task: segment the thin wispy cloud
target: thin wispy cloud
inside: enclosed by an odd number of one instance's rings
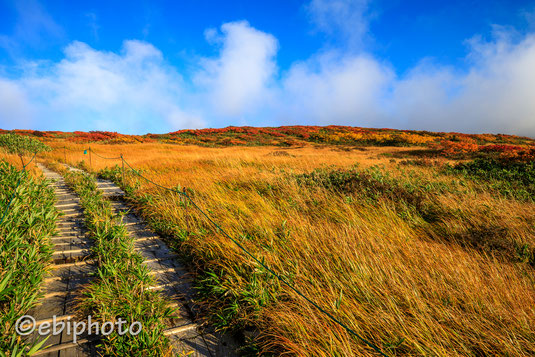
[[[25,89],[16,81],[11,81],[0,78],[0,124],[4,127],[12,128],[17,127],[32,127],[35,123],[36,114],[33,109],[34,105],[28,99]]]
[[[65,35],[61,26],[56,23],[52,17],[38,1],[34,0],[23,0],[13,2],[12,5],[17,15],[17,20],[12,33],[8,35],[4,34],[0,34],[0,48],[4,49],[8,54],[14,58],[18,58],[26,46],[38,47],[44,47]]]
[[[88,12],[85,14],[86,22],[87,20],[87,25],[90,30],[94,40],[98,42],[99,40],[99,32],[100,26],[98,22],[98,17],[96,13],[97,12]]]
[[[305,7],[308,13],[312,22],[318,30],[326,33],[331,36],[342,37],[352,47],[360,47],[364,38],[368,33],[370,16],[369,11],[369,0],[313,0]]]

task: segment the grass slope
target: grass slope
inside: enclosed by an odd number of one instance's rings
[[[184,149],[176,151],[152,144],[129,146],[127,158],[149,178],[169,187],[188,186],[188,192],[228,231],[257,256],[353,329],[391,355],[527,355],[535,353],[535,335],[530,327],[535,323],[532,253],[535,246],[534,203],[498,195],[483,182],[443,171],[442,165],[405,164],[404,160],[391,160],[383,148],[346,152],[324,149],[294,149],[287,155],[273,155],[273,149]],[[265,271],[245,257],[233,244],[213,230],[209,224],[189,206],[184,206],[177,195],[162,191],[127,173],[126,189],[152,226],[172,238],[177,249],[187,255],[197,273],[197,287],[214,323],[220,327],[243,328],[255,327],[262,331],[255,348],[265,352],[305,355],[375,355],[372,351],[290,291],[282,287]],[[113,161],[93,161],[93,169],[110,167],[100,173],[121,183],[120,167],[112,169]],[[104,155],[113,157],[114,146],[103,146]],[[407,151],[391,149],[396,156]]]

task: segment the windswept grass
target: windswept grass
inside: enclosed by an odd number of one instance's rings
[[[431,165],[400,166],[395,158],[407,148],[368,148],[364,151],[344,151],[310,148],[288,150],[289,155],[273,155],[274,148],[209,149],[150,144],[121,146],[129,163],[149,178],[164,186],[183,188],[226,230],[250,251],[324,308],[389,355],[483,356],[494,355],[522,356],[535,354],[535,282],[531,255],[535,244],[535,206],[532,202],[508,199],[469,177],[444,174],[441,168],[444,158]],[[335,356],[376,355],[373,351],[279,283],[212,227],[191,206],[181,202],[178,195],[163,191],[127,172],[124,184],[118,162],[94,159],[90,168],[122,184],[133,201],[153,227],[170,237],[177,250],[189,257],[192,269],[197,272],[197,285],[201,298],[217,326],[260,330],[254,350],[264,353],[315,356]],[[94,148],[106,156],[117,156],[118,147],[99,145]],[[68,160],[77,164],[84,156],[73,152]]]
[[[117,334],[117,329],[110,335],[104,338],[102,346],[104,355],[117,356],[162,356],[171,354],[168,338],[163,335],[165,319],[171,317],[172,311],[158,292],[147,288],[155,285],[154,279],[150,276],[148,268],[142,264],[143,258],[134,252],[133,239],[127,235],[125,226],[120,222],[119,217],[113,215],[110,203],[97,188],[94,177],[78,172],[65,172],[65,181],[79,194],[84,211],[85,222],[93,241],[92,254],[97,263],[97,269],[94,280],[84,290],[79,301],[79,313],[84,316],[91,315],[94,321],[115,323],[120,318],[126,321],[125,326],[129,326],[134,322],[140,322],[143,327],[140,334],[133,336],[128,333],[123,335]]]
[[[14,199],[3,221],[0,225],[0,356],[21,356],[33,353],[40,348],[41,344],[31,346],[24,341],[22,336],[17,335],[15,329],[15,322],[35,305],[41,294],[39,293],[47,267],[51,262],[52,246],[48,237],[54,234],[56,221],[58,213],[54,207],[55,198],[54,193],[43,178],[34,178],[27,172],[22,172],[4,161],[0,161],[0,215],[3,215],[14,192]],[[20,186],[16,186],[20,179]]]
[[[479,159],[447,167],[447,172],[460,174],[475,181],[483,181],[489,188],[494,190],[507,197],[528,201],[535,202],[535,161],[523,161],[497,160],[492,159]]]
[[[503,207],[510,205],[516,206],[514,202],[493,200],[485,204],[481,202],[485,195],[485,188],[475,186],[480,194],[475,199],[466,193],[462,185],[456,182],[448,183],[423,177],[414,171],[396,177],[376,167],[363,170],[355,168],[347,170],[335,169],[319,169],[307,174],[297,175],[297,182],[308,187],[322,187],[332,192],[346,196],[347,200],[359,199],[375,205],[386,205],[414,228],[423,230],[422,239],[432,239],[445,243],[453,243],[465,247],[474,248],[497,257],[508,259],[514,262],[519,261],[535,265],[535,219],[530,213],[514,217],[500,211],[499,205]],[[528,175],[522,175],[523,171],[514,171],[514,175],[529,181]],[[456,168],[469,164],[458,164]],[[465,200],[469,204],[462,204]],[[511,211],[516,212],[515,207]]]

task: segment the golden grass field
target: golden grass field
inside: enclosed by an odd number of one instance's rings
[[[401,155],[416,148],[376,147],[346,151],[334,148],[305,146],[300,148],[248,147],[211,148],[152,143],[119,145],[91,144],[93,151],[108,157],[123,155],[128,162],[150,179],[164,186],[191,189],[191,196],[220,226],[274,270],[293,283],[296,287],[363,337],[375,344],[388,355],[465,356],[535,356],[535,278],[533,265],[516,259],[514,246],[535,247],[535,207],[533,203],[506,198],[472,181],[445,174],[438,168],[447,161],[439,158],[433,165],[403,165]],[[277,281],[245,255],[230,241],[211,227],[192,207],[184,207],[176,194],[163,191],[132,175],[127,175],[127,185],[139,185],[134,191],[135,203],[154,226],[170,236],[189,259],[191,269],[196,275],[203,303],[215,325],[259,330],[255,345],[264,352],[303,356],[376,356],[375,352]],[[414,207],[376,191],[381,186],[364,186],[338,192],[321,185],[305,184],[297,178],[318,168],[348,170],[357,164],[360,171],[375,166],[374,182],[399,183],[399,194],[417,195],[419,203]],[[91,164],[83,151],[87,145],[53,141],[48,144],[57,149],[45,155],[48,160],[64,161],[64,144],[67,162],[76,166],[82,159],[93,172],[120,164],[120,160],[105,160],[92,155]],[[433,219],[423,219],[418,207],[432,207]]]

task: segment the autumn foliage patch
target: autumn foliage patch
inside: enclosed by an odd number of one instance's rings
[[[500,134],[468,134],[452,132],[448,133],[423,131],[415,131],[379,128],[368,128],[332,125],[328,126],[308,126],[296,125],[294,126],[268,127],[232,126],[223,128],[185,129],[163,134],[128,135],[107,131],[73,132],[22,130],[14,130],[18,134],[37,137],[42,140],[50,140],[61,139],[76,143],[89,143],[94,142],[116,144],[126,144],[152,142],[158,142],[182,145],[195,145],[211,147],[246,146],[273,146],[288,147],[317,146],[325,145],[334,146],[412,146],[427,147],[439,154],[447,157],[456,158],[477,153],[492,155],[527,157],[532,154],[526,153],[526,147],[535,145],[535,141],[531,138]]]

